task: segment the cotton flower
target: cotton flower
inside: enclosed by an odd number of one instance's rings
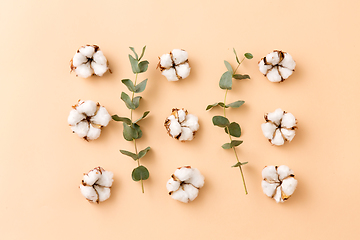
[[[293,72],[295,68],[296,64],[291,55],[285,52],[279,51],[280,50],[276,50],[271,53],[270,53],[265,57],[260,60],[259,65],[258,63],[260,72],[264,74],[271,82],[281,82],[288,78]]]
[[[90,100],[85,101],[79,100],[77,104],[73,108],[70,112],[68,118],[68,122],[71,127],[72,131],[82,138],[86,140],[92,140],[97,139],[100,135],[102,127],[107,126],[111,118],[111,117],[105,108],[98,103],[96,103]]]
[[[102,76],[107,71],[111,71],[108,66],[108,62],[102,52],[97,45],[87,45],[81,47],[73,57],[70,62],[71,71],[75,71],[76,75],[83,78],[87,78],[93,75]]]
[[[275,112],[265,114],[264,118],[265,118],[266,122],[261,125],[262,130],[265,137],[274,145],[279,146],[283,145],[285,141],[290,141],[294,138],[297,121],[295,117],[290,113],[288,113],[279,108],[274,111]]]
[[[190,66],[188,62],[188,54],[185,50],[177,49],[173,49],[169,54],[165,54],[160,57],[160,60],[158,66],[160,69],[162,73],[168,80],[169,81],[177,81],[181,79],[183,79],[189,76],[190,72]]]
[[[198,119],[199,118],[194,115],[190,114],[188,114],[187,110],[181,109],[173,109],[171,114],[166,120],[164,125],[166,128],[170,136],[183,142],[186,141],[190,141],[193,139],[196,132],[199,128]]]
[[[168,191],[170,196],[171,195],[173,199],[178,200],[182,202],[187,203],[194,200],[198,195],[199,190],[204,184],[204,176],[202,176],[198,169],[188,166],[178,168],[168,181],[166,185]]]
[[[294,173],[290,168],[284,165],[278,166],[266,166],[262,171],[262,177],[263,179],[261,184],[264,194],[274,199],[278,203],[283,202],[289,198],[294,192],[297,186],[297,181],[294,177]]]
[[[80,186],[80,190],[83,196],[90,202],[98,203],[107,200],[110,196],[110,187],[112,186],[113,178],[113,173],[109,171],[107,171],[100,167],[97,167],[92,170],[88,173],[84,175],[82,182]]]

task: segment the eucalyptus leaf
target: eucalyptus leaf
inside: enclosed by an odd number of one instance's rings
[[[219,85],[221,89],[226,89],[231,90],[232,88],[232,73],[228,71],[226,72],[222,75],[220,80]]]
[[[253,57],[254,56],[250,53],[245,53],[244,56],[248,59],[252,59]]]
[[[144,55],[146,47],[145,45],[142,50],[142,52],[140,58],[138,60],[140,61]]]
[[[132,127],[128,125],[124,122],[123,123],[123,135],[124,139],[128,141],[132,141],[134,139],[138,138],[138,132]]]
[[[138,139],[142,137],[142,132],[139,125],[137,123],[133,123],[131,127],[133,128],[136,133],[136,137],[134,137],[134,139]]]
[[[213,103],[215,104],[208,105],[206,108],[206,110],[208,110],[212,109],[212,108],[217,106],[219,104],[217,103]]]
[[[239,166],[247,164],[249,162],[242,162],[244,163],[239,162],[234,165],[230,167],[239,167]]]
[[[240,64],[240,62],[238,58],[237,54],[235,50],[235,48],[233,48],[233,51],[235,55],[237,63]]]
[[[231,144],[230,143],[226,143],[222,145],[222,148],[225,149],[230,149],[231,148]]]
[[[112,119],[116,121],[120,121],[126,123],[127,125],[131,125],[131,120],[129,118],[123,117],[119,117],[118,115],[114,115],[113,114]]]
[[[228,119],[222,116],[214,116],[212,119],[213,124],[216,126],[223,127],[223,128],[229,126],[230,123]]]
[[[134,153],[124,150],[120,150],[121,153],[125,155],[133,158],[133,160],[135,160],[139,159],[138,155]]]
[[[233,74],[233,70],[230,63],[225,60],[224,63],[226,67],[231,74]]]
[[[145,148],[145,149],[140,151],[138,155],[138,159],[139,159],[145,156],[146,154],[150,149],[150,147],[149,147]]]
[[[135,109],[139,106],[140,102],[139,102],[142,97],[140,96],[138,96],[134,98],[132,102],[134,106],[134,110]]]
[[[250,79],[250,76],[246,74],[245,75],[239,74],[235,74],[234,73],[233,78],[239,80],[246,79]]]
[[[144,91],[146,87],[147,81],[149,79],[145,79],[145,80],[138,84],[134,87],[134,92],[136,93],[140,93]]]
[[[134,92],[135,92],[135,86],[134,86],[132,81],[129,79],[124,79],[120,81],[125,85],[126,85],[129,90],[129,91]]]
[[[140,73],[140,69],[138,65],[138,60],[134,59],[133,56],[132,57],[129,53],[129,59],[131,64],[132,70],[134,74],[139,73]]]
[[[121,99],[125,102],[126,106],[130,109],[136,109],[135,105],[134,104],[131,100],[129,96],[124,92],[122,92],[121,95]]]
[[[244,101],[238,100],[238,101],[225,105],[228,107],[234,108],[238,108],[246,102]]]
[[[132,174],[132,179],[135,181],[145,180],[149,178],[149,172],[146,167],[145,167],[141,165],[141,166],[138,167],[133,169]]]
[[[227,127],[226,129],[225,127],[225,131],[227,134],[230,133],[230,135],[236,137],[240,137],[241,135],[241,129],[238,123],[234,122],[230,123]],[[228,131],[229,128],[229,133]]]
[[[150,112],[151,111],[147,111],[145,112],[144,112],[141,118],[137,119],[134,123],[136,123],[145,118]]]
[[[222,102],[219,102],[218,105],[224,108],[228,108],[229,107]]]
[[[133,47],[129,47],[133,52],[135,54],[136,60],[139,60],[138,57],[137,53],[136,53],[134,48]]]
[[[140,71],[138,72],[141,73],[145,72],[147,71],[149,62],[146,60],[141,62],[138,64],[138,66]]]
[[[232,140],[230,144],[230,147],[234,147],[238,146],[244,142],[240,140]]]

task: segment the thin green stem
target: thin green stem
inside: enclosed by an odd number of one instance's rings
[[[234,75],[241,64],[245,59],[245,56],[240,62],[236,68],[234,72]]]
[[[225,105],[226,105],[226,101],[228,90],[227,88],[226,90],[224,100],[224,105]],[[225,108],[226,110],[225,106],[224,107],[224,117],[226,117],[226,113]]]

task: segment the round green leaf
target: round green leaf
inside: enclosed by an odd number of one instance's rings
[[[231,148],[231,144],[230,143],[226,143],[222,145],[222,148],[225,149],[230,149]]]
[[[250,53],[245,53],[244,56],[248,59],[252,59],[253,57],[254,56]]]
[[[212,119],[213,124],[216,126],[222,127],[226,127],[229,126],[230,123],[228,119],[222,116],[214,116]]]
[[[149,178],[149,172],[146,167],[145,167],[141,165],[141,166],[138,167],[133,169],[132,174],[132,179],[135,181],[145,180]]]
[[[144,91],[146,87],[147,81],[147,79],[146,79],[134,87],[135,89],[134,93],[135,92],[136,93],[140,93]]]
[[[229,62],[225,61],[224,62],[224,63],[226,67],[231,74],[233,74],[233,70]]]
[[[232,122],[226,129],[225,127],[225,132],[228,133],[228,128],[229,130],[230,135],[236,137],[240,137],[241,135],[241,129],[238,123],[234,122]]]
[[[237,108],[239,107],[245,103],[245,101],[243,101],[239,100],[239,101],[234,102],[226,105],[226,107]]]
[[[232,88],[232,73],[228,71],[226,72],[222,75],[220,80],[219,85],[221,89],[226,89],[231,90]]]

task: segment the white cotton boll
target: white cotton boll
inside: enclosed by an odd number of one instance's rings
[[[192,140],[194,135],[190,128],[186,127],[181,127],[181,134],[179,138],[180,141],[190,141]]]
[[[171,58],[171,55],[169,54],[163,54],[160,58],[160,66],[164,68],[169,68],[173,66],[173,62]]]
[[[189,201],[193,201],[198,195],[199,190],[193,186],[189,184],[184,184],[183,188],[186,193],[187,193]]]
[[[181,109],[177,111],[178,115],[178,120],[180,123],[184,121],[186,117],[186,112],[183,110]]]
[[[281,125],[283,127],[287,128],[291,128],[295,126],[296,126],[296,119],[293,114],[289,113],[285,113],[282,118]]]
[[[87,138],[87,140],[93,140],[97,139],[100,136],[101,130],[100,128],[93,127],[91,123],[90,126],[90,127],[88,132],[86,136]]]
[[[180,188],[180,189],[172,193],[171,196],[174,199],[180,201],[184,203],[188,203],[189,200],[188,195],[184,190]]]
[[[294,192],[297,186],[297,180],[295,178],[291,177],[290,178],[284,179],[281,186],[282,186],[282,190],[285,195],[287,196],[291,196]]]
[[[97,105],[94,101],[88,100],[87,101],[81,102],[79,102],[78,107],[77,105],[76,109],[79,113],[83,113],[87,115],[88,116],[93,116],[95,113],[97,109]]]
[[[88,62],[88,63],[80,65],[81,66],[76,67],[75,72],[77,75],[78,76],[83,78],[87,78],[91,76],[92,74],[93,76],[93,70],[90,65],[90,62]]]
[[[91,62],[91,66],[93,70],[95,75],[99,76],[103,76],[104,73],[108,70],[108,66],[106,64],[104,65],[99,64],[95,62]]]
[[[263,58],[259,63],[258,65],[259,67],[260,72],[264,74],[265,75],[267,74],[268,70],[272,68],[272,65],[265,65],[265,62]]]
[[[278,68],[277,67],[273,67],[267,74],[266,77],[267,75],[268,80],[270,80],[272,82],[281,82],[282,79],[278,71]]]
[[[80,185],[80,190],[83,196],[90,201],[95,202],[98,200],[98,196],[95,190],[92,186],[86,186]]]
[[[105,187],[111,187],[113,182],[113,173],[111,171],[107,171],[103,170],[101,175],[97,182],[97,184]]]
[[[172,52],[172,58],[175,64],[176,65],[180,64],[184,62],[188,59],[188,53],[186,51],[179,49],[173,49]]]
[[[278,64],[280,60],[279,53],[277,51],[273,51],[275,52],[269,53],[266,57],[266,62],[271,64],[274,65]]]
[[[171,69],[165,69],[162,71],[162,75],[164,75],[167,79],[169,81],[178,81],[179,79],[176,74],[176,72],[174,68],[169,68]]]
[[[107,65],[107,60],[105,56],[104,56],[102,51],[100,50],[97,51],[97,52],[93,54],[93,61],[94,61],[98,64],[103,65]]]
[[[280,129],[278,129],[275,131],[275,135],[274,137],[271,141],[272,144],[278,146],[280,146],[284,144],[284,138],[282,136]]]
[[[88,61],[88,60],[84,55],[79,52],[77,52],[74,56],[72,60],[72,63],[74,67],[77,67]]]
[[[68,118],[68,123],[73,126],[80,122],[82,120],[86,118],[86,116],[81,113],[80,114],[77,110],[73,109],[74,110],[71,110],[69,115]]]
[[[277,203],[281,202],[285,202],[284,201],[282,198],[281,189],[282,187],[280,186],[278,187],[277,187],[275,195],[274,194],[273,198]]]
[[[289,141],[292,141],[293,137],[294,139],[295,134],[295,130],[290,130],[283,128],[282,127],[281,132],[282,134],[285,139]]]
[[[95,50],[93,46],[85,46],[79,49],[80,53],[84,55],[84,56],[88,58],[92,58],[93,55]]]
[[[193,132],[197,131],[199,128],[198,117],[192,114],[187,114],[184,122],[181,123],[181,126],[190,128]]]
[[[75,133],[80,137],[82,138],[86,136],[89,130],[89,123],[85,120],[84,120],[80,122],[74,126],[71,127],[71,130]]]
[[[99,196],[99,201],[102,202],[108,199],[110,196],[111,195],[110,188],[106,187],[102,187],[102,186],[95,185],[94,187],[97,192]]]
[[[287,53],[284,53],[284,57],[280,64],[281,65],[286,68],[291,69],[289,70],[294,70],[296,65],[296,64],[291,55]]]
[[[176,120],[171,120],[170,123],[169,127],[170,131],[171,132],[169,132],[172,137],[176,137],[180,134],[182,130],[181,129],[180,123]]]
[[[177,178],[181,181],[185,181],[189,179],[191,178],[189,177],[191,177],[193,173],[193,169],[189,167],[183,167],[181,168],[176,170],[174,174],[176,178]]]
[[[173,192],[179,189],[180,185],[180,182],[178,181],[176,181],[172,178],[171,178],[167,181],[166,185],[166,189],[167,187],[168,192]]]
[[[293,70],[290,70],[290,69],[279,66],[278,68],[281,75],[284,81],[284,79],[287,79],[291,74],[292,76]]]
[[[272,122],[278,126],[279,126],[282,118],[283,118],[284,112],[281,108],[276,109],[274,112],[272,112],[268,113],[266,117],[266,119]]]
[[[199,188],[203,187],[204,183],[204,177],[200,172],[198,169],[194,168],[193,167],[193,171],[191,177],[187,180],[184,182],[192,184],[194,187]]]
[[[277,171],[275,166],[266,166],[262,171],[262,178],[272,182],[279,182],[278,175]]]
[[[277,172],[279,176],[279,178],[281,181],[285,178],[293,174],[294,174],[293,170],[291,170],[288,166],[284,165],[282,165],[277,168]]]
[[[185,64],[181,64],[177,66],[175,66],[176,71],[177,75],[183,79],[187,78],[189,76],[190,72],[190,67],[188,63],[183,63]]]
[[[274,133],[277,127],[272,123],[270,122],[266,122],[261,125],[262,131],[265,137],[269,139],[272,139],[274,135]]]
[[[92,185],[96,182],[98,181],[101,176],[101,171],[100,173],[99,169],[96,168],[92,170],[88,173],[84,175],[83,179],[84,183],[86,183],[88,185]]]
[[[261,184],[263,192],[264,192],[264,194],[268,196],[269,197],[275,196],[274,195],[274,194],[276,190],[276,189],[279,185],[279,183],[270,183],[264,180],[263,180]]]
[[[99,125],[103,126],[107,126],[111,119],[112,119],[110,115],[104,107],[100,106],[100,107],[97,112],[96,115],[91,118],[91,122],[92,122]]]

